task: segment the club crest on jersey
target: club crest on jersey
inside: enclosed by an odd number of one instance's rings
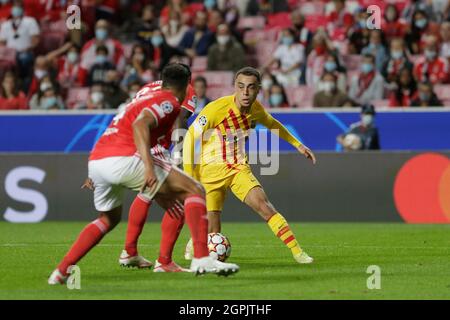
[[[205,126],[207,123],[207,117],[205,115],[201,115],[203,116],[200,116],[198,122],[199,120],[199,124],[202,126]]]
[[[165,101],[161,103],[161,107],[164,112],[164,113],[168,114],[172,112],[173,110],[173,106],[169,101]]]

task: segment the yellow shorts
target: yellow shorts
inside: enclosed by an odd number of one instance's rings
[[[211,182],[201,182],[206,191],[206,205],[208,211],[222,211],[227,189],[230,187],[236,197],[243,202],[249,191],[254,188],[261,185],[257,179],[256,179],[251,171],[250,166],[243,166],[236,174],[230,175],[225,178]]]

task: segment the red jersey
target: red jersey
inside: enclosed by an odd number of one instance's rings
[[[195,111],[197,101],[197,97],[194,88],[190,83],[187,88],[187,91],[185,99],[182,104],[181,107],[193,114]],[[136,97],[140,97],[152,92],[158,91],[162,89],[162,80],[158,80],[150,83],[146,85],[137,93]],[[166,149],[169,149],[172,143],[172,129],[167,134],[165,138],[160,140],[159,144]]]
[[[136,154],[137,150],[134,140],[133,129],[132,125],[135,120],[143,110],[148,110],[155,118],[157,122],[157,127],[150,130],[150,147],[156,146],[162,138],[166,137],[167,132],[171,131],[172,127],[180,112],[181,108],[178,101],[171,92],[164,90],[158,90],[150,93],[139,98],[135,98],[123,111],[115,116],[110,125],[96,144],[90,155],[89,160],[96,160],[109,157],[124,156],[132,156]]]
[[[416,63],[414,70],[414,74],[416,78],[419,82],[425,81],[429,80],[432,84],[441,83],[446,83],[448,79],[449,71],[447,60],[440,57],[438,57],[431,61],[427,60],[425,57],[421,57]]]

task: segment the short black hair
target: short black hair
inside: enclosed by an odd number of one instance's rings
[[[196,82],[202,82],[206,88],[207,86],[207,81],[205,77],[201,76],[197,76],[194,80],[194,84]]]
[[[189,75],[189,80],[191,79],[192,75],[192,73],[189,65],[184,63],[178,62],[178,64],[185,68],[187,71]]]
[[[162,77],[163,87],[168,88],[166,87],[171,87],[177,89],[181,89],[186,88],[189,82],[191,73],[190,68],[185,65],[184,66],[178,63],[173,63],[165,66],[162,71]]]
[[[96,48],[96,52],[95,50],[96,54],[97,54],[101,52],[106,53],[107,56],[109,53],[109,52],[108,48],[104,45],[100,45]]]
[[[234,81],[235,82],[238,76],[242,74],[242,75],[249,76],[254,76],[257,80],[259,85],[261,82],[261,76],[260,72],[256,69],[252,67],[245,67],[241,69],[235,74]]]

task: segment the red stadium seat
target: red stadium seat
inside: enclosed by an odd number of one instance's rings
[[[325,16],[321,14],[310,14],[312,15],[307,15],[305,18],[305,26],[313,32],[315,32],[318,28],[323,27],[324,27],[327,25],[327,21]]]
[[[69,89],[67,97],[66,106],[67,104],[68,109],[77,109],[85,105],[86,105],[89,96],[89,92],[91,90],[88,88],[83,87],[81,88],[73,88]]]
[[[305,2],[300,5],[300,11],[301,11],[303,15],[307,16],[312,15],[323,15],[325,8],[325,3],[320,1],[316,1],[312,2]]]
[[[239,19],[238,26],[237,24],[238,29],[262,29],[264,28],[266,23],[266,19],[262,16],[256,16],[254,17],[242,17]]]
[[[66,34],[64,31],[54,31],[50,32],[50,31],[45,34],[46,35],[41,37],[41,41],[39,45],[39,50],[37,50],[43,54],[50,52],[59,48],[63,45],[65,40]]]
[[[207,72],[199,73],[193,73],[192,78],[195,79],[198,75],[204,76],[208,84],[208,87],[216,87],[231,86],[233,82],[234,77],[234,73],[230,71],[205,71]]]
[[[207,57],[196,57],[192,60],[192,64],[191,67],[192,72],[202,72],[206,71],[207,67]]]
[[[267,28],[270,29],[275,27],[282,28],[288,28],[292,25],[289,12],[283,12],[279,13],[268,15],[268,17]]]
[[[295,106],[295,105],[299,108],[312,108],[314,92],[314,88],[313,88],[309,86],[297,86],[295,87],[286,87],[285,90],[289,103],[291,106]]]
[[[234,87],[232,86],[224,86],[222,87],[209,87],[207,90],[207,95],[209,98],[214,100],[224,96],[232,95],[234,92]]]
[[[256,56],[259,64],[262,65],[266,64],[271,58],[275,50],[278,45],[278,43],[273,41],[262,41],[257,43],[255,48],[256,52]]]

